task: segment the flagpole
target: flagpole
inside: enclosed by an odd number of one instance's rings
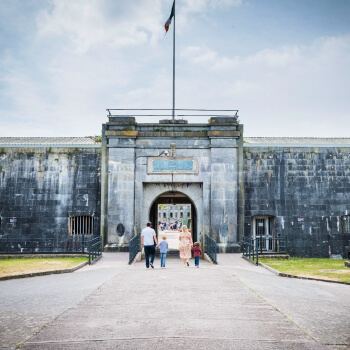
[[[172,120],[174,124],[175,118],[175,11],[175,0],[174,1],[174,19],[173,38],[173,86],[172,111]]]

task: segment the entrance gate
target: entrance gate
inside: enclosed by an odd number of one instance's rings
[[[156,231],[159,239],[162,233],[178,231],[181,229],[182,225],[186,225],[191,232],[193,241],[197,241],[197,215],[195,206],[189,197],[182,193],[173,191],[175,192],[165,192],[155,199],[150,209],[150,213],[149,217]]]
[[[109,115],[109,121],[103,126],[101,172],[101,229],[106,249],[128,250],[131,238],[140,233],[146,222],[151,220],[157,229],[158,223],[158,204],[189,204],[191,208],[191,224],[193,240],[201,241],[206,234],[217,243],[221,252],[239,252],[239,236],[243,234],[243,219],[239,221],[237,217],[243,218],[243,207],[243,196],[237,195],[242,182],[243,151],[242,126],[238,123],[236,114],[230,115],[210,116],[208,123],[189,123],[185,120],[162,120],[157,123],[138,123],[135,117],[123,111],[123,115]]]

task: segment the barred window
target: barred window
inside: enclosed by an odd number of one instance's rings
[[[344,233],[350,233],[350,215],[345,215],[341,217],[341,232]]]
[[[70,216],[68,222],[68,233],[71,235],[83,235],[81,234],[89,235],[93,234],[94,222],[94,216],[88,215],[78,215],[74,216]]]

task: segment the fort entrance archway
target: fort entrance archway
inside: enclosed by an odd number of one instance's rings
[[[122,249],[127,249],[130,239],[141,231],[148,221],[152,220],[154,225],[158,230],[159,213],[169,210],[180,215],[182,204],[183,215],[189,215],[187,225],[191,227],[194,240],[200,241],[204,235],[208,235],[217,242],[220,252],[238,251],[238,216],[242,214],[243,202],[238,205],[239,175],[243,162],[239,160],[243,153],[241,152],[242,138],[241,127],[238,123],[236,117],[211,117],[207,124],[189,123],[182,121],[177,123],[162,120],[158,123],[137,123],[134,117],[110,116],[108,123],[104,125],[101,171],[101,231],[104,236],[107,247]],[[165,223],[175,225],[178,218],[172,217]],[[190,214],[185,213],[185,204],[189,207]],[[242,220],[239,227],[243,229]]]
[[[199,240],[202,233],[203,217],[203,187],[201,183],[145,183],[143,187],[143,206],[141,222],[151,221],[156,229],[159,237],[160,229],[158,229],[159,223],[166,224],[166,229],[172,230],[170,226],[176,224],[176,229],[183,224],[187,226],[191,229],[192,235],[194,241]]]
[[[170,192],[165,192],[156,198],[150,208],[149,214],[149,218],[157,232],[158,239],[161,239],[163,235],[167,236],[170,248],[177,249],[178,245],[178,235],[183,226],[187,226],[191,232],[193,241],[197,241],[197,219],[196,206],[187,195],[177,191]]]

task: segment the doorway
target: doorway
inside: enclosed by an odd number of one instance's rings
[[[162,236],[166,236],[169,244],[169,248],[173,250],[178,250],[178,237],[183,226],[186,225],[192,234],[193,242],[197,241],[197,215],[195,205],[188,196],[180,192],[174,191],[170,191],[162,194],[155,199],[151,206],[149,216],[150,221],[156,231],[158,239],[162,239]]]
[[[275,251],[276,247],[275,237],[274,230],[274,217],[270,216],[257,216],[253,218],[253,239],[257,239],[258,249],[264,251]]]

